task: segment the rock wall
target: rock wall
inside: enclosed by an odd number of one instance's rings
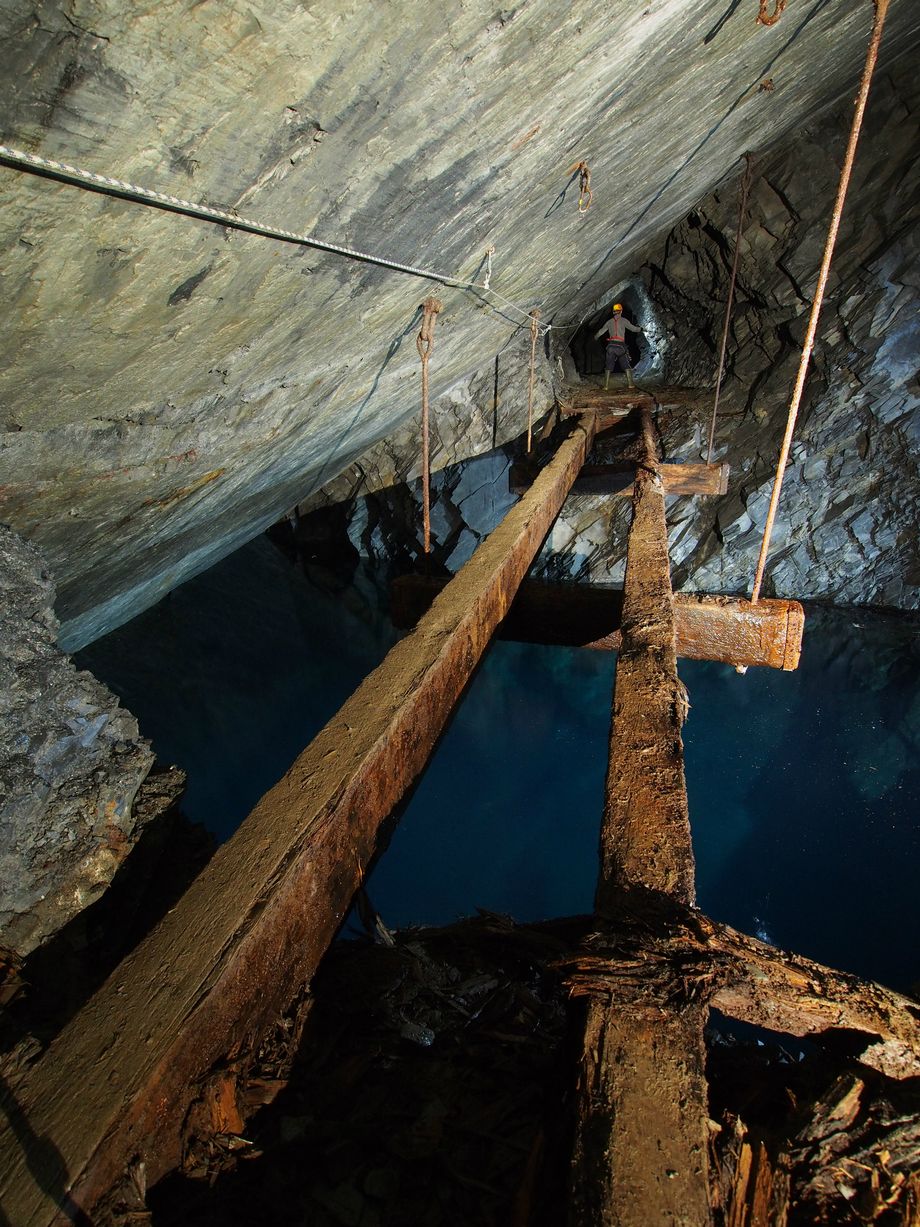
[[[681,219],[752,143],[772,142],[854,87],[873,14],[868,0],[803,0],[769,27],[757,24],[753,0],[718,11],[690,0],[663,0],[633,9],[612,31],[610,3],[529,0],[499,11],[490,0],[434,7],[422,0],[393,0],[385,5],[289,0],[172,0],[138,7],[119,0],[10,0],[0,7],[0,132],[10,145],[330,241],[482,283],[486,247],[497,247],[490,291],[445,285],[434,391],[440,395],[487,367],[519,325],[520,311],[539,306],[555,324],[577,319],[637,263],[637,253]],[[0,164],[0,235],[7,311],[0,349],[0,519],[40,546],[57,576],[63,646],[73,651],[241,545],[403,426],[415,412],[417,306],[433,283],[35,178]],[[916,46],[920,33],[917,5],[892,4],[882,53],[885,63]],[[580,214],[572,166],[588,159],[594,195],[590,211]]]
[[[100,896],[140,835],[142,827],[173,801],[181,786],[181,772],[165,788],[162,776],[145,784],[155,758],[147,741],[139,735],[136,719],[91,674],[79,671],[56,646],[58,623],[52,609],[54,585],[40,552],[8,530],[0,527],[0,597],[4,611],[0,636],[0,942],[24,956]]]
[[[787,473],[764,589],[765,594],[912,608],[920,606],[920,555],[915,527],[920,517],[920,383],[920,259],[920,164],[916,157],[920,89],[910,64],[878,77],[872,97]],[[720,500],[671,498],[668,512],[675,587],[731,593],[750,589],[773,477],[851,115],[847,104],[805,128],[793,144],[755,157],[749,205],[743,229],[736,306],[731,327],[714,457],[733,466],[729,494]],[[700,202],[662,242],[646,250],[632,277],[633,294],[654,312],[666,383],[700,389],[697,397],[660,417],[666,459],[693,463],[706,458],[711,394],[737,223],[739,179],[735,178]],[[628,510],[622,499],[569,498],[536,567],[546,575],[600,582],[622,581]],[[445,505],[459,561],[507,504],[508,448],[450,470],[438,490],[478,490],[476,502]],[[386,554],[383,526],[401,523],[411,536],[416,530],[415,502],[398,492],[382,512],[380,496],[356,514],[351,538],[362,550]],[[389,472],[412,475],[415,455],[412,438],[388,442]],[[470,530],[461,546],[457,513]],[[369,518],[378,526],[376,540],[366,534]]]

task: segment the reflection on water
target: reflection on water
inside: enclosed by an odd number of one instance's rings
[[[920,979],[916,886],[920,800],[920,666],[915,623],[847,611],[815,611],[809,617],[801,668],[792,674],[753,668],[742,678],[726,665],[681,662],[692,703],[684,742],[701,906],[714,916],[781,945],[904,988]],[[488,651],[368,886],[372,902],[388,926],[445,922],[483,906],[526,919],[588,911],[593,897],[615,660],[610,654],[497,642]],[[177,763],[190,773],[188,814],[226,838],[396,638],[380,613],[370,580],[337,595],[319,590],[263,540],[254,543],[78,657],[125,700],[163,760]]]

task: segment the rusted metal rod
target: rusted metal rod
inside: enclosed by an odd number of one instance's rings
[[[423,307],[423,321],[416,342],[422,365],[422,473],[423,495],[423,551],[425,555],[430,554],[430,466],[429,443],[429,385],[428,362],[435,343],[434,334],[437,315],[442,309],[442,303],[434,297],[430,297],[425,300]]]
[[[527,443],[527,454],[531,454],[532,446],[533,400],[535,377],[535,359],[538,334],[538,323],[541,311],[535,309],[530,312],[531,351],[530,358],[528,395],[528,420]]]
[[[777,508],[797,415],[800,405],[835,246],[876,61],[888,7],[889,0],[875,0],[875,17],[847,148],[825,246],[824,252],[784,434],[768,511],[761,548],[752,589],[751,602],[756,603],[759,597]]]
[[[482,545],[412,633],[396,645],[257,806],[166,917],[69,1024],[15,1090],[15,1111],[0,1122],[0,1206],[8,1221],[20,1227],[50,1227],[65,1200],[87,1216],[137,1157],[143,1159],[150,1184],[181,1161],[181,1130],[190,1104],[215,1067],[244,1062],[310,980],[346,912],[376,847],[378,828],[426,764],[444,724],[565,500],[593,439],[594,420],[586,415],[535,484]]]

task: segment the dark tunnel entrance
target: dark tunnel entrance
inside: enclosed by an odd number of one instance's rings
[[[603,376],[605,369],[606,342],[603,335],[599,339],[595,336],[611,317],[613,302],[622,302],[624,318],[629,322],[645,330],[644,337],[627,331],[626,340],[633,366],[637,374],[659,374],[661,365],[661,356],[657,345],[658,329],[649,301],[633,287],[627,287],[601,309],[590,316],[575,332],[570,342],[570,352],[581,378]]]

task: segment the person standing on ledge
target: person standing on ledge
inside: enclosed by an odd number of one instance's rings
[[[594,335],[599,339],[606,331],[608,335],[606,351],[605,389],[609,387],[609,376],[619,368],[625,371],[628,386],[633,389],[635,385],[632,372],[632,365],[626,342],[626,330],[644,335],[643,330],[625,319],[622,314],[622,304],[616,303],[612,307],[613,315]]]

